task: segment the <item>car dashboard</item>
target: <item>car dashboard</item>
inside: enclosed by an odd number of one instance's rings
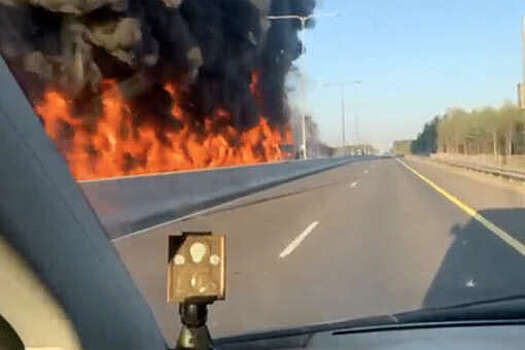
[[[222,350],[244,349],[248,350],[281,349],[364,349],[368,350],[417,349],[522,349],[525,339],[525,326],[521,324],[506,324],[477,325],[473,324],[442,326],[444,325],[423,325],[394,329],[387,327],[357,329],[319,332],[321,333],[263,339],[248,341],[220,343],[216,348]]]

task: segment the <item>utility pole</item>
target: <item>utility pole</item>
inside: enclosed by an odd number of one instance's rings
[[[348,86],[355,85],[359,85],[363,83],[362,81],[358,80],[353,80],[355,81],[332,83],[324,84],[324,86],[331,87],[340,87],[341,97],[341,111],[342,133],[342,143],[343,151],[346,145],[346,131],[345,108],[345,87]]]

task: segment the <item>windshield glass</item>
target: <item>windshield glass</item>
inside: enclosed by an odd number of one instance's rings
[[[154,313],[166,339],[173,344],[179,327],[176,305],[166,303],[167,236],[186,231],[208,231],[227,235],[226,299],[211,306],[209,324],[214,337],[454,305],[525,294],[525,69],[525,2],[509,0],[483,4],[470,0],[461,2],[284,0],[0,0],[0,52],[47,133],[95,210],[119,254]]]

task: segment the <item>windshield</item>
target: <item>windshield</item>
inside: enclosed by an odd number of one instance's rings
[[[166,303],[167,236],[189,230],[226,234],[227,262],[226,300],[216,302],[210,310],[209,325],[213,336],[223,336],[491,300],[525,293],[525,78],[525,2],[507,0],[482,5],[477,2],[259,0],[43,0],[0,0],[0,52],[47,133],[92,205],[115,248],[148,303],[166,339],[173,344],[179,327],[176,305]]]

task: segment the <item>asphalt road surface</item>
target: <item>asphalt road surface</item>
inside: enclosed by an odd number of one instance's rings
[[[521,293],[525,293],[525,249],[521,242],[525,240],[525,187],[447,167],[414,160],[405,160],[406,164],[435,184],[434,188],[395,159],[378,159],[354,163],[292,182],[242,198],[198,215],[141,233],[120,238],[114,241],[118,251],[151,306],[157,320],[170,344],[176,339],[179,326],[176,305],[166,305],[166,265],[168,236],[179,231],[210,231],[227,234],[227,299],[211,306],[209,324],[214,337],[345,319],[396,313],[428,307],[439,307]],[[486,222],[481,223],[466,212],[469,207],[481,214]],[[455,199],[447,198],[437,187]]]

